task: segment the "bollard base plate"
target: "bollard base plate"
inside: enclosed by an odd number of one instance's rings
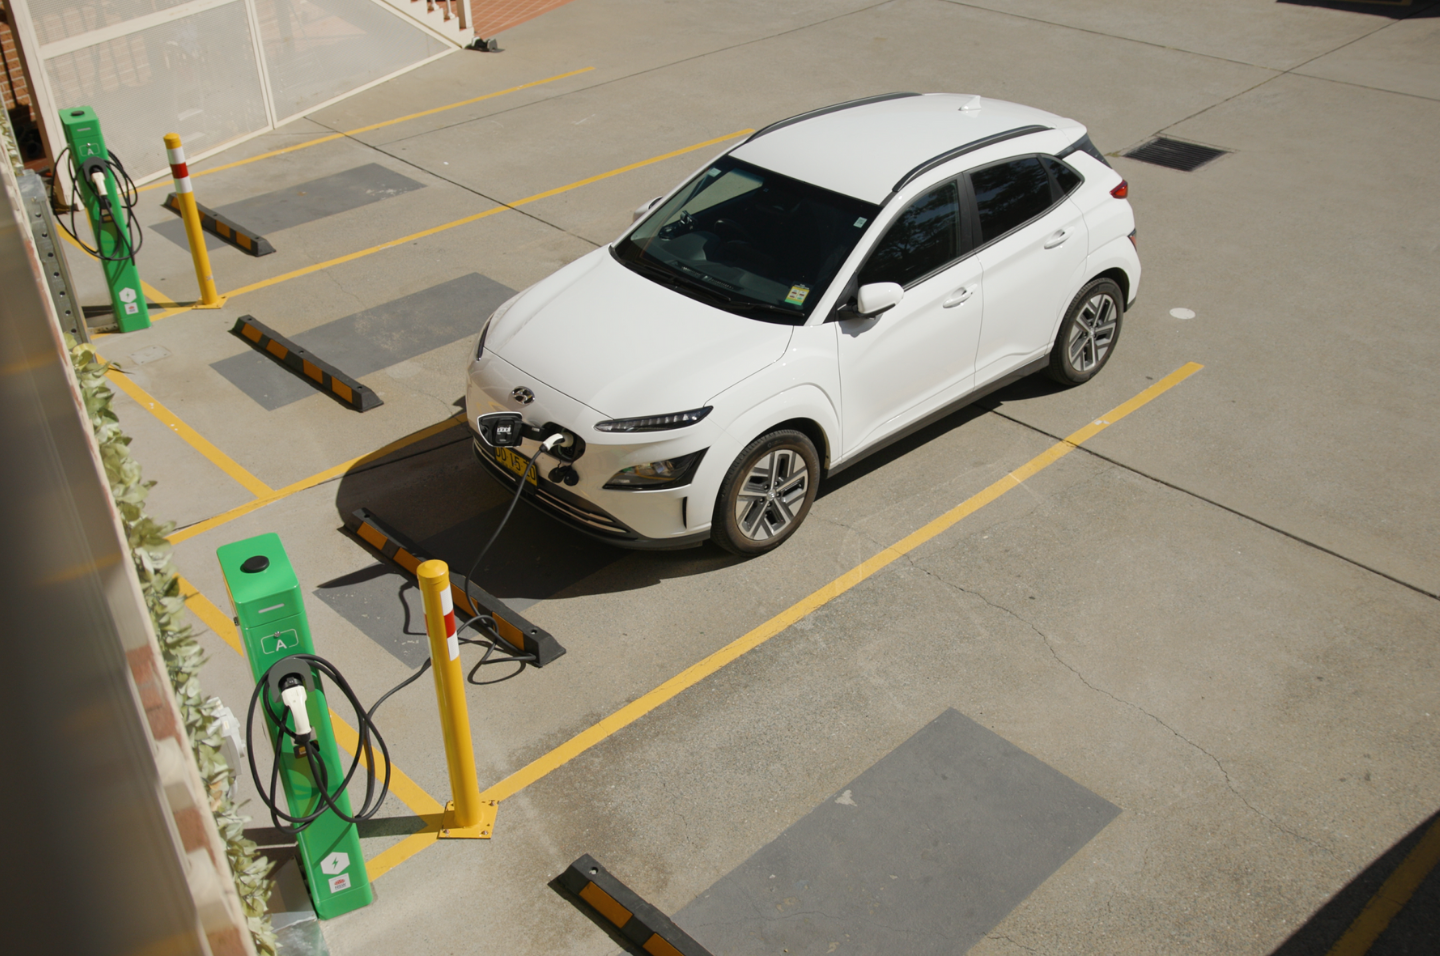
[[[491,839],[498,810],[498,800],[480,800],[480,820],[475,825],[464,827],[455,825],[455,805],[453,799],[446,804],[441,830],[438,835],[438,839]]]
[[[228,295],[221,295],[213,304],[205,304],[203,301],[194,303],[191,307],[195,309],[218,309],[224,306],[228,299]]]

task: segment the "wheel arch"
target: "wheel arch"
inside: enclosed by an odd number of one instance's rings
[[[1110,279],[1118,285],[1122,293],[1122,308],[1126,307],[1130,301],[1130,276],[1121,268],[1117,266],[1105,270],[1092,277],[1086,285],[1098,279]]]
[[[830,461],[830,450],[829,439],[823,427],[817,421],[807,418],[793,418],[778,423],[760,432],[757,436],[784,429],[792,429],[800,432],[810,439],[819,454],[822,476],[828,472]]]
[[[835,442],[839,434],[839,420],[835,406],[826,392],[813,383],[806,383],[785,390],[753,406],[726,426],[726,433],[742,448],[758,437],[779,429],[792,428],[806,435],[815,446],[823,475],[838,452]]]

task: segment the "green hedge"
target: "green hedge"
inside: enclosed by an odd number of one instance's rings
[[[228,793],[235,773],[221,754],[220,699],[203,695],[197,674],[207,658],[186,621],[177,572],[171,560],[171,547],[165,538],[174,525],[158,523],[145,512],[145,500],[154,482],[144,482],[140,466],[128,449],[131,439],[121,431],[105,376],[114,366],[100,361],[92,344],[78,344],[67,334],[66,343],[82,390],[86,411],[95,434],[111,493],[120,513],[142,589],[191,745],[207,790],[213,815],[226,845],[228,860],[256,947],[263,956],[275,956],[277,941],[266,906],[271,892],[270,863],[243,834],[247,818],[240,816]]]

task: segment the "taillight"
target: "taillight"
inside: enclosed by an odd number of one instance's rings
[[[1126,199],[1128,196],[1128,181],[1122,180],[1117,186],[1112,189],[1110,194],[1115,198],[1120,199]]]

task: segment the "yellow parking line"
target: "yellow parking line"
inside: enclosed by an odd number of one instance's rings
[[[254,500],[235,507],[223,513],[173,532],[167,539],[172,544],[177,544],[296,493],[316,486],[344,474],[354,467],[369,463],[462,423],[463,417],[452,417],[390,443],[374,451],[339,464],[274,491],[270,491]]]
[[[1348,929],[1329,951],[1327,956],[1364,956],[1394,918],[1409,901],[1414,892],[1440,861],[1440,818],[1427,829],[1425,834],[1370,900]]]
[[[142,289],[147,299],[147,303],[155,305],[168,310],[179,308],[182,304],[174,301],[145,280],[141,279]]]
[[[161,307],[162,311],[149,315],[152,322],[190,311],[199,303],[179,303],[172,300],[165,294],[152,285],[142,279],[141,285],[148,303]],[[59,235],[72,246],[95,261],[96,257],[86,249],[62,228]],[[94,332],[92,338],[105,338],[114,333]]]
[[[191,170],[191,178],[208,175],[328,142],[472,104],[578,75],[591,71],[595,67],[587,67],[577,70],[527,83],[484,95],[357,128],[315,138],[290,147],[282,148],[230,163],[202,170]],[[171,180],[160,180],[139,188],[141,192],[170,185]]]
[[[508,210],[580,187],[749,134],[752,130],[746,129],[689,146],[558,187],[437,226],[329,260],[308,266],[229,291],[226,295],[230,298],[329,268],[449,230]]]
[[[422,817],[426,822],[425,829],[411,835],[366,862],[368,878],[373,882],[390,870],[438,842],[443,816],[443,814],[432,818]]]
[[[397,767],[391,764],[390,792],[425,822],[425,828],[367,861],[367,874],[372,881],[421,850],[436,842],[443,818],[444,807]],[[237,631],[231,619],[183,577],[178,577],[181,593],[188,608],[207,626],[244,658],[245,653]],[[330,713],[337,744],[349,754],[354,755],[359,741],[358,732],[331,708]]]
[[[727,135],[711,139],[618,168],[512,202],[509,206],[516,207],[540,200],[618,175],[687,154],[691,152],[728,141],[755,132],[751,129],[743,129]]]
[[[253,494],[260,496],[272,494],[272,489],[207,440],[161,403],[152,397],[121,372],[112,369],[106,376],[109,380],[219,468]]]
[[[505,800],[771,638],[991,502],[1079,447],[1079,445],[1199,371],[1204,366],[1191,362],[1172,373],[1139,394],[1051,447],[1046,451],[941,516],[828,583],[774,617],[574,737],[483,792],[480,799]]]

